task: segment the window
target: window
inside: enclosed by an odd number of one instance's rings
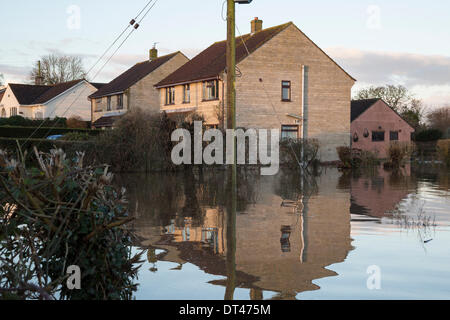
[[[107,98],[107,111],[111,111],[111,96],[110,96],[108,97]]]
[[[117,109],[119,110],[123,109],[123,94],[121,94],[117,96]]]
[[[376,142],[385,141],[385,132],[383,131],[373,131],[372,134],[372,141]]]
[[[298,135],[299,127],[298,125],[283,125],[282,127],[281,138],[284,139],[298,139]]]
[[[210,100],[217,100],[219,97],[219,87],[218,80],[215,80],[211,81],[207,81],[203,83],[203,100],[207,101]]]
[[[282,81],[282,101],[288,102],[291,101],[291,82],[289,81]]]
[[[37,119],[42,120],[43,118],[43,113],[41,112],[36,112],[35,115],[35,119]]]
[[[175,87],[170,87],[166,88],[166,105],[171,105],[175,104]]]
[[[6,111],[3,107],[1,113],[1,118],[6,118]]]
[[[186,84],[185,86],[184,84],[183,93],[183,103],[190,103],[190,84]]]
[[[98,98],[100,99],[96,99],[96,103],[99,104],[103,103],[102,102],[102,98]]]
[[[390,131],[390,140],[393,141],[398,141],[399,139],[399,132],[397,131]]]
[[[10,114],[11,118],[13,116],[17,116],[17,107],[13,107],[11,108],[10,109]]]

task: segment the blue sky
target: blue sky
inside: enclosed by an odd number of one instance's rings
[[[359,80],[355,89],[370,84],[396,83],[406,85],[429,105],[450,104],[450,18],[450,0],[419,1],[415,0],[368,1],[362,0],[347,0],[343,1],[327,0],[306,1],[298,0],[254,0],[252,5],[237,5],[237,23],[242,34],[250,30],[250,20],[256,16],[264,20],[264,26],[268,27],[292,21],[351,74]],[[33,62],[43,55],[50,53],[62,53],[83,56],[87,70],[100,55],[147,2],[147,0],[120,1],[114,0],[42,0],[38,1],[16,0],[1,2],[0,19],[3,40],[0,49],[0,73],[4,74],[5,82],[25,82]],[[108,81],[132,65],[147,58],[149,50],[156,41],[161,54],[180,50],[191,57],[215,41],[225,39],[226,23],[221,19],[222,0],[159,0],[149,15],[95,81]],[[80,9],[80,28],[68,28],[68,22],[73,15],[67,12],[72,5]]]

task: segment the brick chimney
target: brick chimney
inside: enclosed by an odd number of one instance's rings
[[[158,58],[158,51],[155,46],[151,49],[150,48],[149,59],[151,61],[152,61]]]
[[[255,17],[254,20],[251,21],[251,33],[253,34],[257,32],[262,30],[263,28],[263,22],[261,19],[260,21],[258,17]]]

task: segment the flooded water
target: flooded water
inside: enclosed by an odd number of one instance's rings
[[[450,299],[450,172],[440,169],[407,167],[396,173],[376,169],[365,172],[342,173],[335,169],[323,169],[316,177],[302,177],[293,171],[281,171],[277,176],[263,177],[254,172],[241,173],[239,179],[237,213],[233,216],[227,190],[227,175],[223,172],[156,174],[146,176],[130,175],[118,177],[118,181],[128,189],[131,210],[137,216],[133,226],[140,239],[138,246],[148,249],[147,260],[140,272],[137,299],[241,299]]]

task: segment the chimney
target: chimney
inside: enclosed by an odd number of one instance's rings
[[[38,68],[37,75],[35,77],[35,84],[38,85],[42,85],[43,83],[43,79],[41,71],[41,61],[38,61]]]
[[[251,33],[253,34],[257,32],[262,30],[263,28],[263,22],[261,19],[260,21],[258,17],[255,17],[254,20],[251,21]]]
[[[156,43],[150,51],[149,58],[150,61],[152,61],[158,58],[158,50],[156,48]]]

